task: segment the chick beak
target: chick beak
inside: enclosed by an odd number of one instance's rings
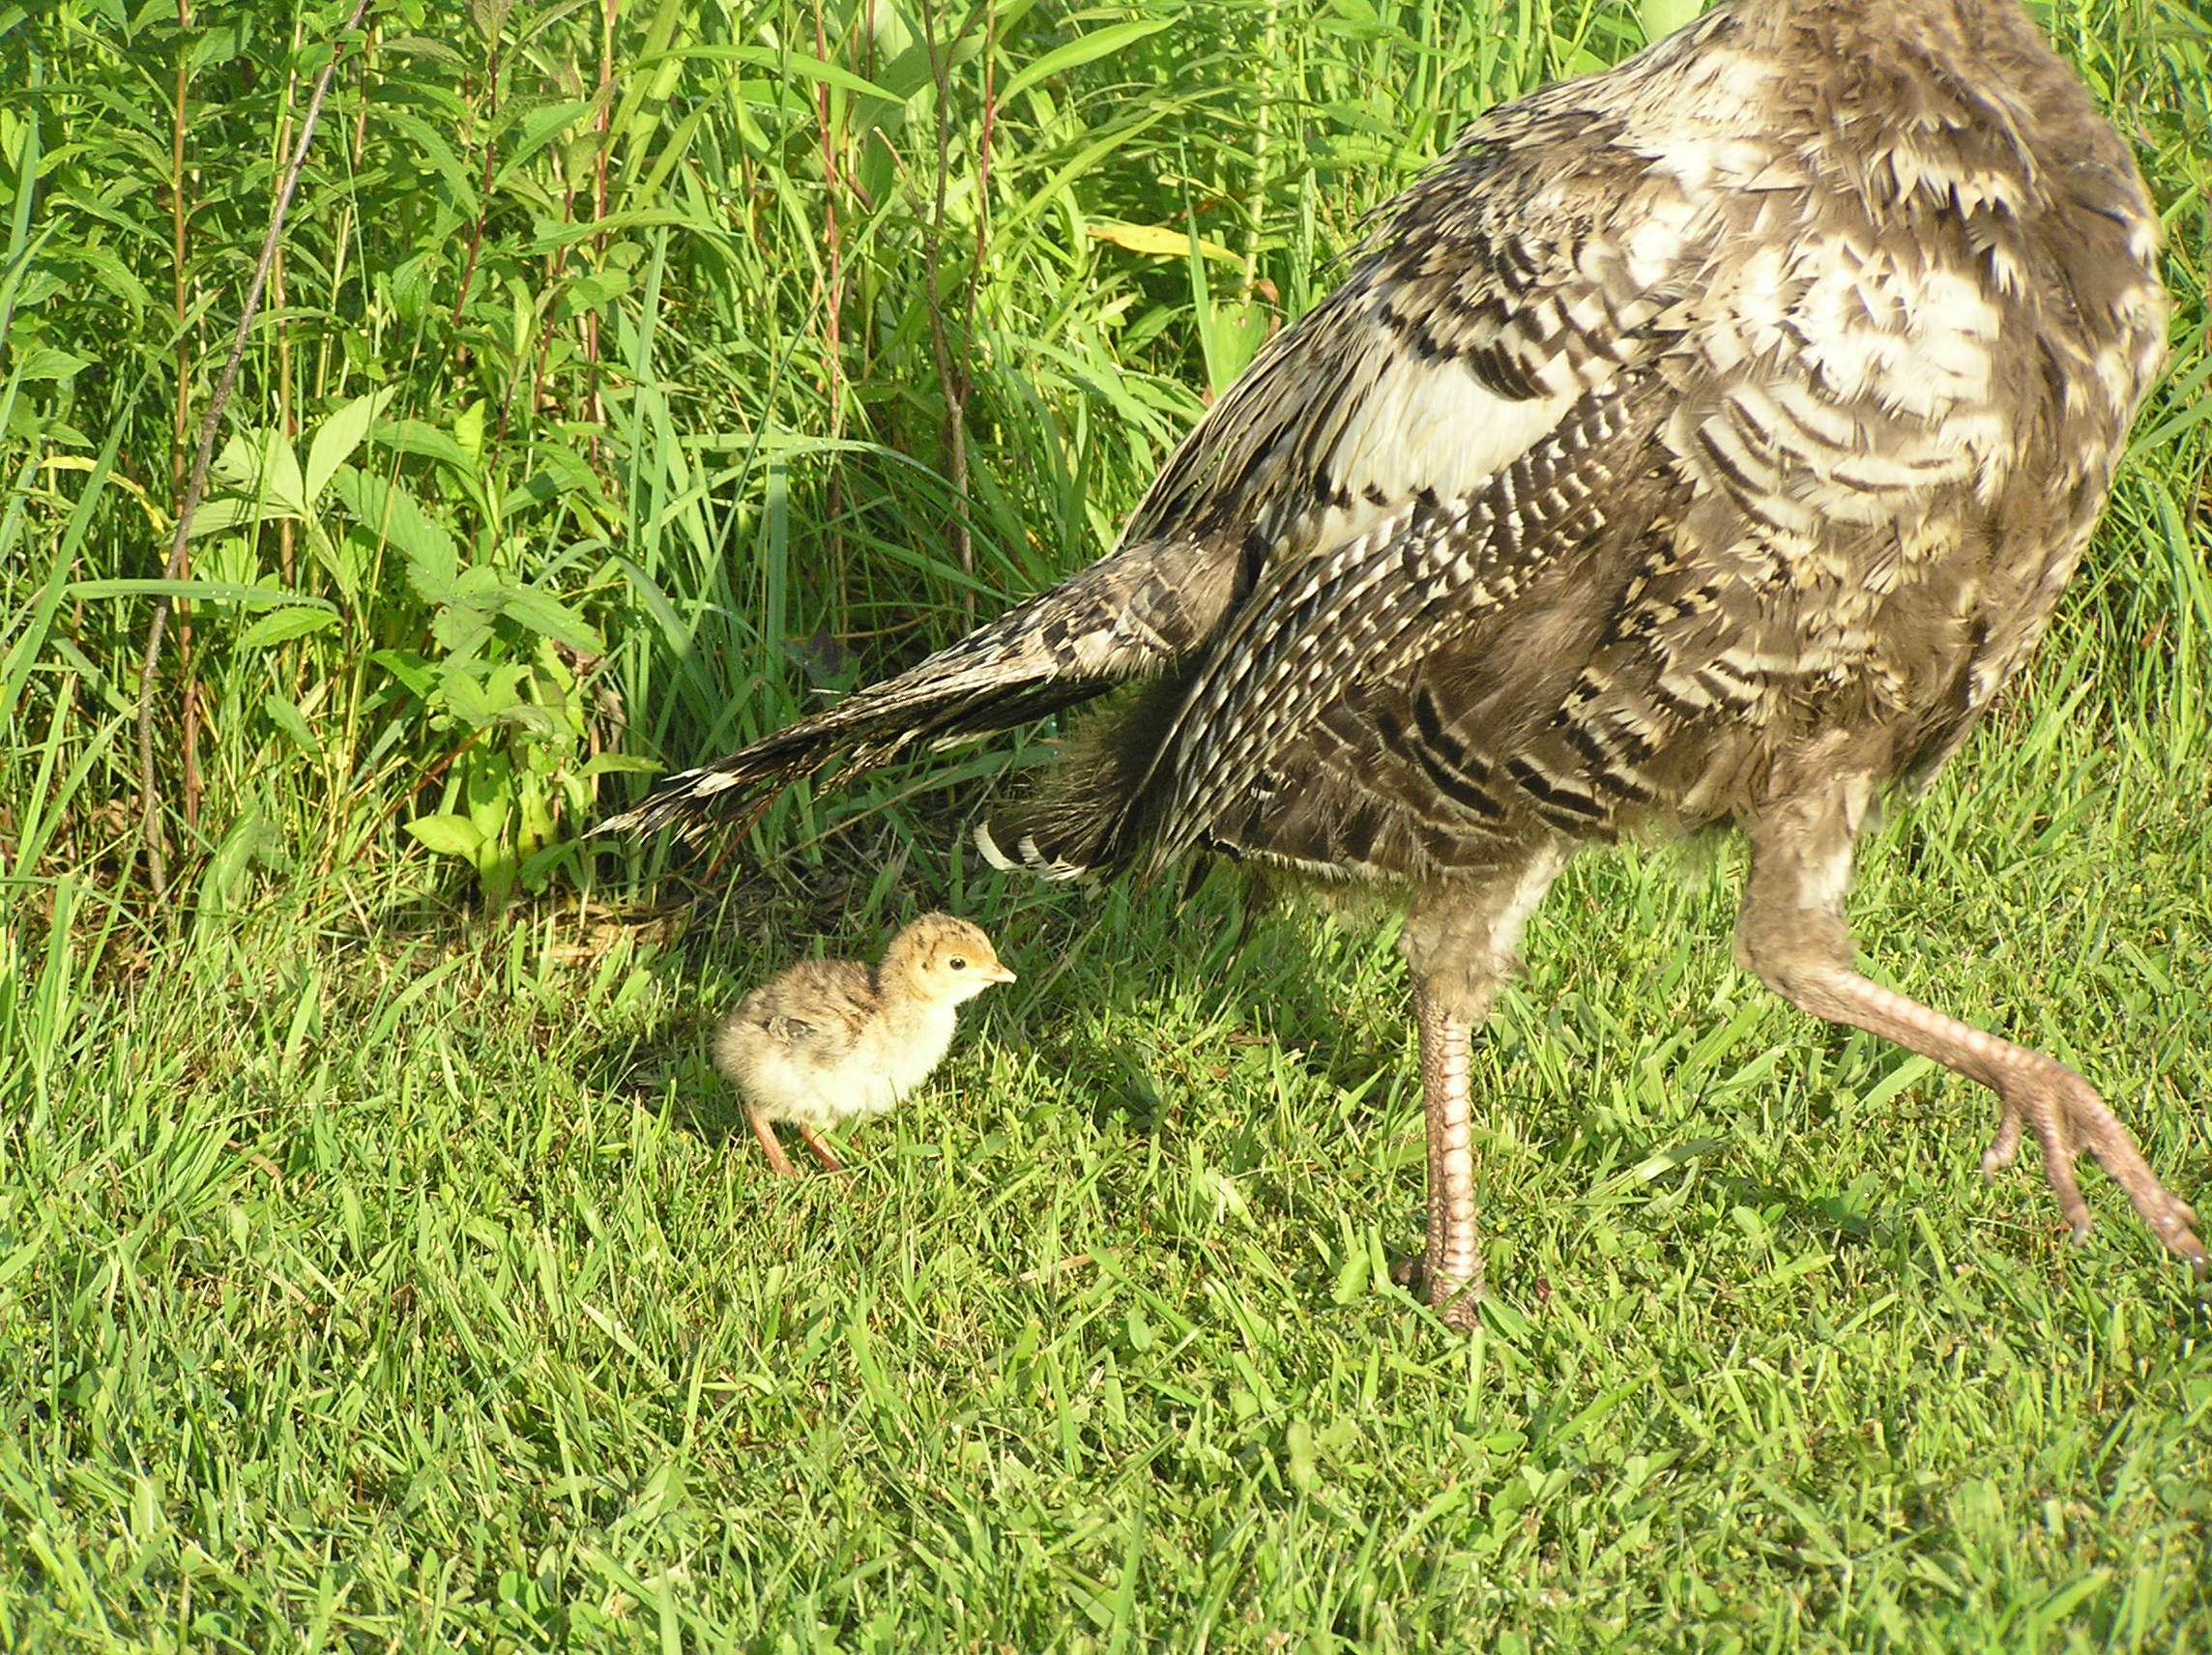
[[[981,973],[989,982],[1011,983],[1018,980],[1015,973],[1002,964],[995,962],[989,966],[982,969]]]

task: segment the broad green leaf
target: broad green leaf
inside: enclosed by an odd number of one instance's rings
[[[432,248],[406,258],[391,268],[387,282],[394,312],[401,322],[411,327],[420,321],[430,307],[436,282],[443,272],[444,260],[440,249]]]
[[[425,163],[435,170],[451,190],[454,203],[465,213],[474,214],[478,201],[477,188],[479,172],[457,155],[450,145],[450,133],[441,132],[435,125],[420,118],[396,102],[379,104],[378,121],[391,124],[396,134],[407,140],[409,160],[418,167]]]
[[[408,690],[425,701],[431,698],[437,687],[438,680],[431,662],[415,653],[395,650],[382,650],[371,653],[370,660],[385,669]]]
[[[502,190],[515,172],[522,168],[535,155],[566,130],[590,115],[596,106],[594,101],[572,100],[534,108],[500,134],[500,149],[504,159],[493,180],[494,191]]]
[[[474,659],[491,636],[496,606],[472,595],[442,607],[432,621],[432,635],[450,656]]]
[[[237,648],[244,650],[259,649],[335,627],[340,620],[334,609],[293,605],[273,611],[251,624],[237,639]]]
[[[499,508],[503,518],[511,516],[518,510],[542,505],[568,491],[581,490],[594,502],[604,501],[599,479],[581,456],[556,444],[541,444],[537,450],[542,468],[507,495]]]
[[[467,817],[450,814],[434,814],[411,820],[403,824],[404,829],[427,848],[436,853],[473,860],[484,843],[484,834]]]
[[[291,519],[295,514],[272,505],[229,495],[203,498],[194,510],[189,534],[189,538],[195,539],[270,520]]]
[[[617,269],[588,275],[569,284],[562,296],[563,310],[571,315],[595,309],[626,293],[634,284],[628,274]]]
[[[476,654],[491,635],[491,623],[507,600],[509,581],[496,569],[473,564],[456,575],[428,628],[449,654]]]
[[[75,356],[51,346],[37,345],[21,353],[13,363],[15,373],[23,380],[52,381],[69,379],[88,364],[90,359]]]
[[[470,452],[448,431],[422,421],[407,418],[386,421],[375,429],[372,439],[398,453],[422,456],[451,465],[466,475],[475,471],[475,461]]]
[[[459,551],[451,534],[430,516],[400,482],[346,465],[334,475],[335,491],[351,515],[367,531],[389,540],[404,557],[410,583],[426,603],[437,604],[451,600],[460,566]]]
[[[72,257],[91,268],[100,283],[135,311],[146,309],[152,303],[151,296],[137,276],[124,262],[108,249],[95,246],[80,244],[72,248]]]
[[[307,515],[307,497],[297,456],[278,431],[265,429],[232,434],[210,471],[211,482],[262,508],[261,516],[304,518]]]
[[[480,728],[496,721],[514,702],[511,693],[502,693],[497,686],[480,682],[470,669],[471,663],[457,660],[449,662],[440,679],[441,698],[448,709],[474,727]]]
[[[481,465],[488,406],[480,397],[463,409],[453,421],[453,439],[468,457],[472,473]]]
[[[1655,42],[1696,18],[1703,11],[1703,0],[1640,0],[1637,9],[1646,42]]]
[[[529,737],[540,742],[559,740],[568,734],[559,714],[552,710],[530,702],[516,702],[510,704],[495,715],[495,721],[517,728]]]
[[[530,629],[580,653],[595,655],[604,653],[604,644],[598,632],[561,600],[538,588],[508,586],[503,595],[502,612]]]
[[[278,728],[309,758],[320,758],[322,751],[320,743],[311,731],[298,707],[284,696],[272,692],[264,695],[262,702],[264,711]]]
[[[304,480],[304,500],[309,505],[318,500],[338,466],[349,459],[396,392],[397,387],[389,387],[347,402],[321,422],[311,437]]]

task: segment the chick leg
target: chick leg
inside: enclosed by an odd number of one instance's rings
[[[2024,1130],[2032,1131],[2042,1150],[2043,1170],[2076,1240],[2085,1237],[2091,1217],[2075,1176],[2075,1157],[2085,1148],[2120,1186],[2162,1243],[2204,1275],[2207,1252],[2194,1232],[2197,1214],[2155,1176],[2127,1129],[2081,1076],[2051,1058],[1941,1014],[1861,975],[1851,967],[1852,944],[1841,913],[1861,791],[1849,781],[1831,783],[1782,802],[1751,828],[1753,863],[1739,916],[1737,957],[1776,992],[1814,1017],[1869,1031],[1995,1090],[2001,1102],[2000,1128],[1981,1162],[1988,1176],[2013,1161]]]
[[[1427,1146],[1427,1225],[1421,1272],[1428,1298],[1449,1325],[1471,1329],[1484,1284],[1475,1206],[1470,1097],[1470,1031],[1487,1017],[1499,986],[1519,965],[1514,952],[1526,922],[1570,855],[1563,842],[1547,839],[1523,847],[1516,858],[1476,876],[1430,887],[1411,908],[1400,946],[1413,973]]]
[[[821,1137],[813,1128],[803,1125],[800,1128],[802,1142],[828,1171],[837,1173],[845,1171],[843,1165]]]
[[[785,1177],[796,1177],[798,1174],[777,1141],[772,1125],[766,1117],[748,1110],[746,1114],[747,1121],[765,1152],[773,1172]]]

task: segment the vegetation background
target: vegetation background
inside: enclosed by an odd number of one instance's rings
[[[2106,1187],[2092,1244],[2071,1249],[2033,1173],[1978,1180],[1987,1098],[1876,1042],[1810,1028],[1728,963],[1732,851],[1588,857],[1559,886],[1478,1062],[1494,1302],[1471,1342],[1446,1333],[1388,1279],[1420,1225],[1419,1112],[1390,937],[1309,915],[1241,915],[1229,893],[1047,892],[968,867],[959,830],[1019,743],[830,798],[800,791],[702,855],[585,840],[637,771],[717,752],[929,648],[1097,553],[1203,401],[1332,280],[1364,218],[1487,103],[1625,56],[1695,1],[772,0],[376,6],[351,34],[348,6],[0,4],[0,1641],[10,1647],[2077,1649],[2211,1649],[2212,1375],[2204,1308]],[[2175,353],[2085,572],[2028,679],[1925,799],[1871,845],[1855,911],[1877,972],[2096,1076],[2176,1187],[2208,1189],[2212,395],[2204,285],[2212,230],[2212,24],[2187,0],[2061,0],[2037,12],[2135,143],[2167,215]],[[941,1083],[853,1141],[858,1176],[771,1187],[699,1053],[702,1030],[742,983],[812,944],[871,950],[900,917],[942,904],[983,919],[1024,976],[978,1006]],[[181,564],[170,539],[289,159],[306,155]]]

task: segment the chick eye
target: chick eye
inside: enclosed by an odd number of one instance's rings
[[[954,955],[947,960],[948,968],[956,972],[967,970],[969,962],[965,957]]]

